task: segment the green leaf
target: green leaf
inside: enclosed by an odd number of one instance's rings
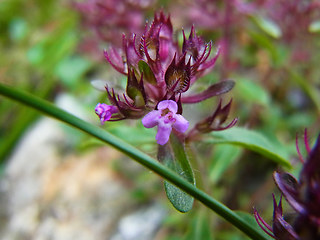
[[[246,79],[239,79],[239,81],[237,81],[237,84],[235,90],[236,91],[238,96],[239,96],[244,100],[250,103],[257,103],[265,106],[269,105],[270,101],[270,97],[267,91],[263,88],[257,83],[253,81]]]
[[[44,44],[42,42],[40,43],[39,43],[30,48],[27,52],[27,58],[29,62],[35,65],[41,63],[39,62],[43,61],[45,52],[44,48]]]
[[[27,52],[27,58],[29,62],[38,67],[43,72],[52,74],[52,71],[56,69],[58,64],[75,48],[78,40],[75,33],[70,31],[69,27],[73,25],[71,18],[70,20],[66,20],[63,24],[61,28],[56,29],[49,34],[45,37],[40,39],[41,40],[31,47]]]
[[[194,199],[193,197],[189,195],[179,188],[167,181],[164,182],[164,183],[166,194],[168,198],[174,207],[179,211],[183,213],[187,212],[191,210],[193,205]]]
[[[309,32],[315,33],[320,32],[320,20],[318,20],[313,22],[309,25],[309,29],[308,27]]]
[[[287,160],[289,157],[283,146],[278,142],[273,142],[260,133],[255,131],[239,127],[234,127],[224,131],[211,133],[211,137],[207,141],[212,142],[210,143],[231,144],[241,146],[250,150],[258,153],[282,165],[290,168],[291,166],[290,162]]]
[[[228,145],[216,145],[214,149],[214,151],[212,163],[210,166],[209,173],[209,178],[210,178],[212,182],[217,182],[228,168],[233,163],[239,158],[242,153],[242,149],[238,146]]]
[[[88,71],[91,66],[91,62],[90,62],[84,58],[77,56],[73,57],[68,57],[59,62],[56,69],[55,70],[56,75],[60,78],[65,85],[71,88],[76,87],[76,85],[83,74],[87,71]]]
[[[265,32],[269,35],[275,38],[277,38],[281,37],[282,33],[280,27],[274,22],[270,19],[266,18],[256,15],[252,17],[253,18],[257,25]]]
[[[163,146],[159,146],[158,156],[158,160],[178,174],[189,182],[195,185],[195,178],[184,148],[183,143],[178,139],[179,138],[172,133],[170,139],[170,144],[168,143]],[[185,213],[192,209],[194,198],[186,193],[182,190],[171,183],[165,180],[164,184],[166,193],[168,198],[174,207],[179,211]]]
[[[152,84],[156,84],[156,79],[153,72],[147,63],[141,60],[140,60],[138,64],[139,69],[142,74],[143,72],[143,79]]]
[[[289,54],[289,50],[284,47],[280,45],[274,44],[276,43],[266,35],[260,34],[260,33],[256,31],[252,31],[248,30],[249,35],[256,44],[257,42],[258,47],[267,50],[270,55],[272,61],[269,63],[273,66],[277,67],[282,66],[285,62],[286,64]]]
[[[15,41],[19,41],[23,39],[26,35],[28,30],[28,26],[27,22],[24,19],[20,18],[14,18],[10,23],[9,28],[10,38]]]

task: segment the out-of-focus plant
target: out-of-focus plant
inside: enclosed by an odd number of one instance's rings
[[[269,235],[278,240],[304,240],[319,239],[320,235],[319,231],[320,227],[320,213],[319,209],[320,199],[320,136],[319,136],[313,149],[310,149],[307,137],[307,132],[305,132],[305,146],[308,153],[308,157],[306,161],[303,159],[298,146],[298,138],[297,141],[297,149],[299,157],[303,164],[299,179],[298,181],[292,174],[285,172],[274,172],[273,176],[276,184],[279,189],[292,208],[296,211],[296,215],[292,225],[291,225],[284,219],[281,200],[282,196],[280,198],[279,204],[277,204],[274,195],[273,198],[274,205],[273,220],[272,228],[263,220],[255,209],[255,218],[263,230]]]
[[[74,7],[79,13],[81,18],[81,27],[87,30],[83,36],[83,39],[79,46],[80,50],[89,54],[95,59],[101,61],[102,57],[101,51],[106,45],[111,44],[114,46],[121,47],[123,41],[119,41],[123,34],[127,34],[134,33],[140,36],[142,35],[145,27],[145,19],[147,14],[154,6],[156,2],[155,0],[141,0],[136,1],[126,0],[91,0],[82,2],[76,1],[72,2]]]
[[[5,0],[0,3],[0,49],[3,54],[0,58],[0,81],[19,87],[47,99],[52,99],[59,87],[76,91],[79,81],[86,71],[90,68],[91,64],[85,57],[76,54],[75,50],[78,44],[76,24],[77,18],[76,14],[72,12],[68,9],[68,3],[64,3],[60,1],[34,1],[26,2],[18,0],[10,1]],[[13,106],[11,102],[3,101],[0,107],[1,116],[0,123],[0,161],[3,161],[10,152],[24,131],[36,118],[36,113],[26,108],[19,109],[18,106]]]

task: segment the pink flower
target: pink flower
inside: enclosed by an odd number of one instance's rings
[[[142,118],[142,123],[146,128],[150,128],[158,126],[158,130],[156,138],[158,144],[163,145],[167,143],[172,130],[172,127],[179,132],[183,133],[188,129],[189,123],[181,114],[177,114],[178,106],[176,102],[172,100],[164,100],[158,103],[158,110],[154,110],[150,112]]]
[[[118,111],[117,107],[110,105],[109,105],[102,103],[98,103],[95,108],[95,112],[99,117],[102,125],[103,125],[105,121],[109,121],[113,113],[117,113]]]

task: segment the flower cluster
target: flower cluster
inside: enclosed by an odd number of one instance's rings
[[[292,208],[296,211],[297,215],[293,224],[291,226],[283,217],[281,198],[278,205],[273,195],[274,205],[273,224],[271,228],[260,216],[256,210],[254,214],[257,221],[261,228],[269,235],[278,240],[297,240],[301,239],[310,240],[320,239],[320,157],[320,134],[313,149],[310,149],[307,139],[307,134],[305,131],[305,145],[308,153],[308,157],[306,161],[304,161],[297,143],[297,149],[300,160],[304,162],[303,167],[298,180],[290,174],[285,172],[275,172],[273,176],[276,184],[280,191]]]
[[[207,73],[214,66],[219,54],[219,49],[214,57],[210,57],[212,49],[212,42],[206,43],[196,34],[193,26],[188,39],[183,31],[183,43],[181,49],[178,43],[173,37],[173,29],[170,17],[166,17],[162,12],[160,14],[156,14],[151,25],[147,25],[143,34],[138,42],[134,33],[128,39],[124,34],[122,40],[122,49],[112,47],[104,52],[106,60],[110,63],[113,68],[127,77],[127,84],[125,93],[119,94],[112,88],[106,86],[108,98],[114,108],[104,106],[103,108],[98,104],[96,108],[96,112],[102,123],[105,121],[115,121],[125,119],[136,119],[144,117],[142,121],[143,125],[148,128],[158,126],[157,142],[162,145],[166,143],[172,130],[184,133],[188,127],[188,121],[182,117],[182,103],[197,103],[204,100],[230,91],[234,87],[234,82],[230,80],[220,82],[208,87],[205,91],[191,95],[184,94],[196,81],[200,77]],[[207,125],[208,131],[212,130],[210,124]]]

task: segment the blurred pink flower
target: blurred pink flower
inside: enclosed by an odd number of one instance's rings
[[[89,29],[94,30],[100,40],[104,42],[111,43],[120,47],[121,43],[119,39],[123,33],[131,33],[142,34],[145,24],[145,11],[153,4],[153,0],[138,0],[134,1],[130,0],[86,0],[88,1],[74,3],[75,8],[80,12],[84,25]]]
[[[115,106],[109,105],[102,103],[98,103],[95,108],[95,112],[99,117],[102,125],[105,121],[109,121],[112,115],[113,114],[118,112],[117,108]]]

